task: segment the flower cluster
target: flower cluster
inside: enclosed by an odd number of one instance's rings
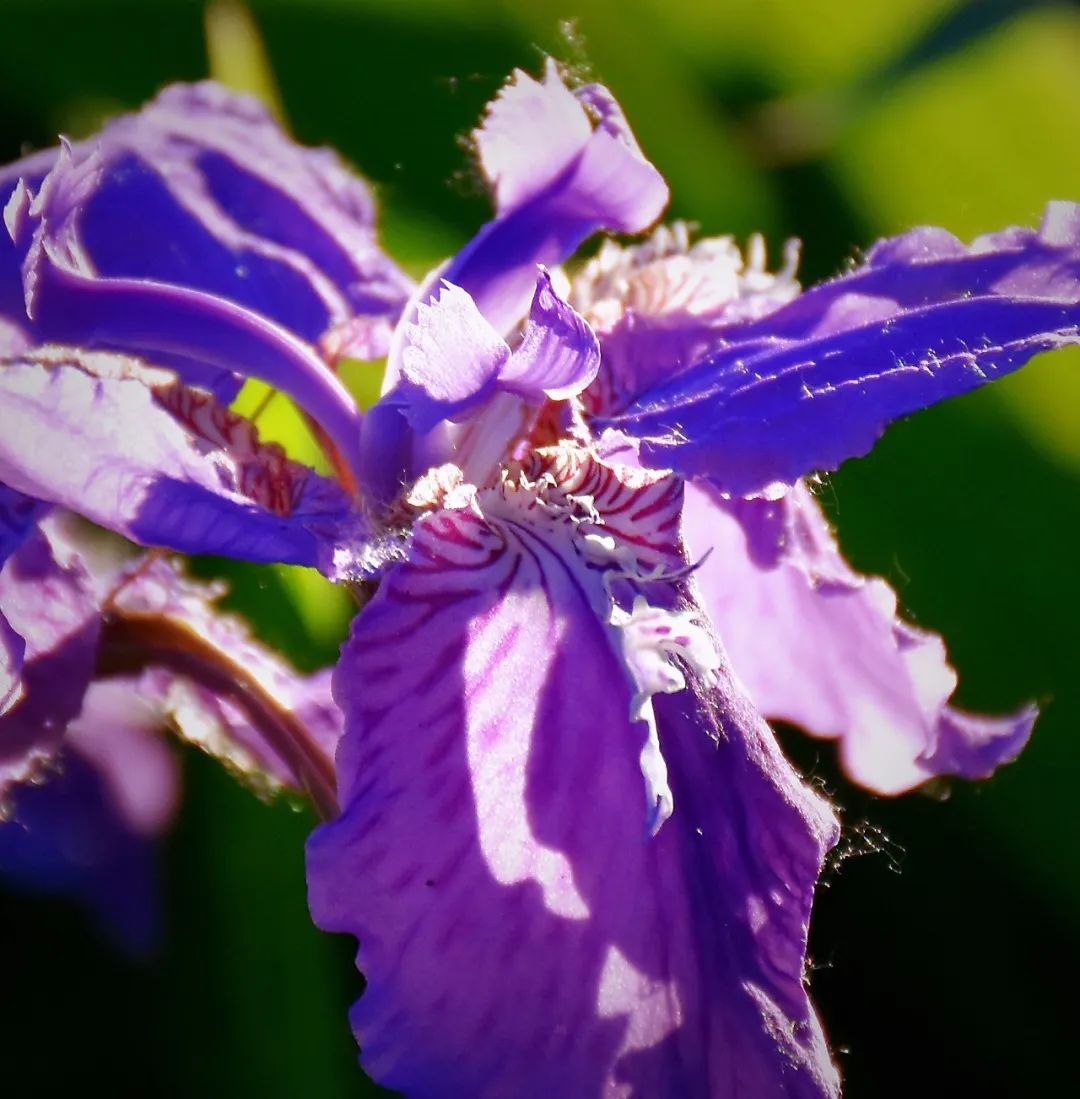
[[[854,270],[803,292],[794,244],[771,272],[762,241],[696,240],[678,223],[628,245],[606,240],[588,263],[562,266],[595,233],[645,234],[662,214],[669,193],[606,88],[569,85],[551,62],[539,80],[515,72],[473,135],[496,212],[463,250],[416,287],[377,246],[370,194],[328,151],[297,148],[254,101],[208,84],[168,89],[139,113],[111,121],[95,139],[34,155],[0,174],[0,713],[0,866],[35,875],[74,865],[63,832],[143,839],[168,818],[176,783],[154,732],[168,724],[261,783],[305,791],[324,819],[307,848],[311,913],[321,928],[355,934],[367,987],[352,1015],[364,1065],[376,1080],[409,1096],[829,1097],[839,1079],[805,986],[806,935],[816,881],[839,828],[833,811],[780,754],[767,718],[836,740],[849,777],[876,792],[895,795],[940,774],[981,778],[1022,749],[1036,713],[980,718],[950,705],[956,681],[940,638],[903,622],[888,584],[856,574],[844,561],[807,480],[867,451],[891,421],[1016,369],[1038,352],[1079,340],[1080,209],[1055,202],[1037,229],[1011,229],[966,244],[926,227],[876,244]],[[353,588],[362,604],[332,676],[299,676],[216,607],[220,589],[192,580],[166,551],[305,565]],[[266,442],[229,404],[252,376],[289,395],[308,418],[335,473],[324,477]],[[340,360],[387,358],[382,398],[362,416],[335,371]],[[77,887],[112,902],[121,891],[106,857],[81,861]]]

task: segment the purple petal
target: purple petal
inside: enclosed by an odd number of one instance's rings
[[[668,199],[668,188],[657,170],[644,158],[617,105],[604,89],[594,86],[570,93],[550,59],[540,82],[518,69],[489,107],[483,123],[474,136],[483,169],[495,192],[496,215],[459,254],[430,275],[412,297],[391,343],[383,391],[392,391],[404,377],[403,351],[419,306],[435,297],[444,281],[460,287],[468,294],[497,333],[506,334],[521,320],[533,287],[537,265],[558,265],[590,236],[600,230],[639,232],[657,219]],[[384,404],[364,425],[360,449],[369,459],[358,480],[371,500],[387,504],[424,469],[413,458],[425,445],[414,438],[400,403]]]
[[[724,501],[708,489],[688,485],[684,516],[686,537],[693,556],[711,552],[696,574],[705,605],[722,638],[735,671],[760,710],[768,717],[792,722],[813,735],[839,739],[843,765],[852,779],[881,794],[898,794],[940,774],[982,778],[1017,755],[1026,742],[1036,715],[1033,706],[999,719],[962,714],[947,704],[958,682],[939,636],[913,628],[898,618],[896,595],[883,580],[863,577],[847,566],[817,502],[801,482],[781,500]]]
[[[748,495],[776,482],[791,484],[808,471],[835,469],[844,459],[866,453],[890,421],[923,407],[974,388],[1022,366],[1033,355],[1080,339],[1080,221],[1072,204],[1051,204],[1039,231],[1015,230],[978,240],[967,250],[941,231],[920,230],[875,248],[862,268],[808,293],[756,323],[732,327],[728,346],[646,395],[611,423],[643,440],[641,455],[646,463],[709,479],[729,494]]]
[[[446,282],[432,303],[418,303],[416,320],[406,328],[402,353],[402,382],[385,400],[404,409],[409,421],[421,432],[429,431],[441,420],[456,419],[500,390],[513,393],[532,403],[541,405],[546,398],[561,400],[581,392],[596,376],[600,357],[598,341],[587,323],[555,293],[548,273],[540,269],[531,309],[520,344],[513,353],[463,289]]]
[[[18,668],[20,697],[0,716],[0,798],[11,784],[29,778],[58,747],[67,723],[78,714],[93,670],[99,623],[96,594],[82,560],[48,519],[30,535],[4,565],[0,575],[0,618],[22,642],[23,650]]]
[[[500,374],[500,386],[535,403],[542,403],[543,399],[563,400],[576,395],[586,388],[595,378],[600,362],[600,349],[596,336],[586,321],[555,293],[548,273],[541,268],[528,319],[521,342]]]
[[[348,174],[331,151],[303,149],[288,140],[258,101],[208,83],[168,88],[138,113],[115,118],[93,139],[68,149],[45,181],[32,211],[41,246],[26,275],[31,296],[37,265],[48,260],[103,279],[141,280],[199,291],[230,302],[277,325],[310,344],[356,318],[393,319],[408,296],[411,284],[376,247],[372,201],[364,183]],[[67,338],[67,331],[53,330],[53,322],[63,323],[61,303],[50,309],[44,302],[35,312],[41,341]]]
[[[260,444],[252,426],[220,406],[207,394],[169,384],[169,376],[144,371],[134,362],[115,356],[82,354],[60,350],[0,365],[0,391],[5,429],[0,433],[0,478],[19,491],[67,507],[135,541],[189,552],[218,553],[252,560],[303,563],[332,571],[335,542],[357,533],[347,497],[336,486],[286,458],[280,448]]]
[[[468,291],[495,329],[505,332],[522,314],[537,264],[554,265],[565,259],[589,236],[600,230],[632,233],[644,230],[659,216],[668,199],[667,187],[657,170],[644,158],[617,105],[606,90],[593,85],[572,94],[565,86],[550,58],[541,83],[518,69],[491,104],[475,138],[482,167],[495,192],[496,215],[440,274]]]
[[[571,549],[565,528],[525,490],[506,488],[500,502],[482,493],[478,507],[433,513],[418,524],[409,560],[388,573],[375,599],[358,617],[337,673],[334,690],[347,718],[338,760],[342,817],[316,831],[309,845],[310,903],[319,926],[356,934],[368,987],[352,1014],[365,1065],[379,1082],[413,1096],[519,1097],[632,1095],[834,1097],[838,1085],[803,985],[806,921],[823,853],[836,834],[831,816],[800,784],[777,752],[771,734],[725,674],[715,686],[715,714],[690,690],[657,699],[661,744],[669,765],[676,811],[654,838],[646,836],[641,811],[643,723],[629,717],[634,685],[596,605],[606,601],[601,577]]]
[[[440,421],[457,415],[489,394],[500,372],[510,357],[510,349],[482,315],[469,295],[458,286],[444,282],[437,296],[429,303],[419,302],[415,320],[407,326],[402,359],[403,390],[409,419],[419,431],[428,431]]]

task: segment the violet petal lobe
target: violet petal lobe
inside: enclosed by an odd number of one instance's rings
[[[531,403],[540,404],[547,398],[561,400],[581,392],[595,377],[601,360],[598,342],[588,323],[555,293],[547,271],[541,268],[521,342],[513,352],[481,313],[469,295],[459,287],[444,281],[438,296],[429,303],[418,303],[415,321],[407,326],[402,353],[402,382],[384,400],[403,409],[413,426],[425,433],[442,420],[457,418],[500,390],[516,394]]]
[[[534,403],[542,403],[543,399],[563,400],[578,394],[592,382],[599,368],[600,350],[596,336],[586,321],[557,295],[546,270],[541,268],[521,342],[500,374],[499,380],[502,387]]]
[[[186,288],[129,279],[101,279],[46,261],[36,275],[36,308],[42,305],[53,314],[47,328],[50,341],[87,348],[102,348],[132,354],[174,370],[184,382],[208,389],[225,402],[235,396],[243,377],[257,377],[289,396],[323,428],[355,473],[359,473],[357,452],[360,416],[348,391],[313,348],[276,323],[220,298]]]
[[[647,394],[610,422],[643,440],[641,461],[692,476],[707,477],[728,494],[749,495],[777,482],[791,484],[808,471],[835,469],[844,459],[865,454],[891,421],[935,402],[963,393],[1022,366],[1034,354],[1080,340],[1080,220],[1072,203],[1050,204],[1039,230],[1017,230],[978,239],[967,249],[942,231],[920,230],[877,246],[860,269],[806,293],[757,322],[732,327],[729,345]]]
[[[24,358],[0,363],[3,429],[0,433],[0,477],[16,490],[70,509],[137,542],[189,552],[217,553],[258,561],[279,561],[331,568],[333,544],[354,522],[347,497],[335,484],[288,460],[278,447],[259,443],[254,427],[203,392],[176,385],[168,373],[150,371],[124,357],[45,348]]]
[[[311,345],[332,331],[365,320],[386,337],[412,286],[379,249],[374,234],[374,207],[365,184],[348,173],[329,149],[305,149],[289,140],[258,101],[209,83],[170,86],[138,113],[113,118],[96,137],[65,149],[40,187],[28,220],[40,243],[26,272],[29,297],[35,297],[36,267],[51,261],[99,278],[144,281],[204,292],[269,320]],[[49,327],[62,319],[62,303],[53,308],[44,303],[35,312],[41,341],[67,337]]]
[[[357,619],[334,681],[347,726],[337,758],[342,814],[311,837],[308,867],[311,909],[319,926],[357,935],[367,987],[352,1015],[364,1063],[375,1079],[414,1098],[661,1096],[825,1097],[838,1094],[837,1080],[803,984],[806,920],[824,851],[835,838],[835,821],[783,762],[767,728],[725,673],[714,686],[715,713],[694,689],[657,698],[662,748],[670,767],[676,812],[651,839],[643,825],[641,802],[643,723],[629,718],[634,686],[597,609],[606,596],[600,575],[569,554],[554,512],[510,491],[501,504],[437,511],[419,521],[409,559],[388,572],[375,598]]]
[[[468,293],[456,285],[444,281],[437,295],[429,302],[418,302],[415,320],[407,326],[402,354],[402,383],[389,399],[396,404],[404,399],[408,417],[419,431],[428,431],[441,420],[456,416],[490,393],[500,371],[510,357],[510,349],[479,311]]]
[[[696,573],[704,605],[721,636],[736,671],[758,708],[768,717],[794,723],[813,735],[839,739],[842,765],[853,780],[880,794],[898,794],[941,774],[981,779],[1018,754],[1028,739],[1036,715],[1033,706],[1004,717],[980,717],[959,712],[948,704],[957,682],[940,636],[914,628],[897,617],[897,596],[884,580],[860,576],[844,561],[826,519],[807,487],[800,482],[782,500],[725,501],[707,487],[688,485],[684,522],[689,551],[696,556],[711,551]]]

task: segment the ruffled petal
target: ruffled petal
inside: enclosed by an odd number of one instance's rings
[[[669,198],[665,181],[641,152],[618,107],[606,89],[593,85],[571,92],[561,80],[556,64],[549,58],[541,82],[518,69],[489,107],[482,125],[474,135],[482,168],[493,187],[497,214],[440,274],[469,292],[492,325],[502,333],[517,321],[524,309],[537,264],[554,265],[565,259],[589,236],[600,230],[633,233],[644,230],[660,215]]]
[[[13,239],[19,222],[29,204],[29,195],[39,187],[42,181],[55,164],[58,150],[53,149],[33,154],[0,169],[0,209],[4,215],[4,225],[0,227],[0,336],[2,338],[5,327],[21,329],[25,324],[25,295],[22,278],[22,266],[25,248],[17,247]],[[8,339],[0,338],[0,355],[6,354]]]
[[[775,272],[769,272],[763,237],[751,236],[744,253],[730,236],[707,238],[691,243],[690,227],[684,222],[658,226],[645,242],[624,246],[608,240],[572,280],[570,299],[596,329],[604,349],[601,376],[585,397],[591,414],[609,416],[623,410],[631,401],[729,343],[732,326],[757,320],[796,298],[802,289],[795,277],[800,251],[798,241],[789,240],[783,250],[783,265]]]
[[[636,685],[602,611],[608,600],[601,573],[583,555],[592,531],[579,536],[556,499],[508,485],[419,520],[409,560],[388,572],[376,597],[358,617],[336,674],[335,694],[347,717],[338,763],[342,816],[316,831],[309,845],[310,904],[319,926],[357,935],[367,988],[352,1014],[365,1066],[378,1081],[413,1097],[684,1096],[824,1097],[837,1095],[837,1082],[803,984],[806,923],[820,861],[836,832],[831,816],[784,764],[767,729],[725,673],[712,687],[716,710],[692,689],[658,697],[656,712],[676,807],[673,815],[651,839],[641,813],[644,722],[631,719]]]
[[[171,86],[138,113],[113,119],[94,139],[66,149],[41,185],[29,219],[38,243],[25,276],[29,302],[38,296],[39,267],[48,261],[98,278],[149,282],[200,291],[271,321],[309,344],[359,319],[382,323],[384,340],[412,285],[380,251],[375,240],[373,204],[365,184],[348,173],[330,150],[302,148],[289,141],[259,102],[210,83]],[[32,307],[42,342],[69,338],[70,331],[52,328],[63,321],[63,302],[43,303]],[[228,379],[220,379],[227,397]]]
[[[813,735],[839,739],[842,763],[853,780],[881,794],[898,794],[941,774],[981,779],[1018,754],[1028,739],[1037,712],[1032,706],[1006,717],[980,717],[959,712],[947,703],[958,683],[939,636],[914,628],[897,617],[897,597],[885,581],[857,575],[844,560],[822,512],[807,488],[801,482],[779,501],[725,501],[705,487],[688,486],[684,523],[689,549],[694,556],[711,552],[696,573],[704,604],[722,638],[735,671],[759,709],[767,716],[797,724]]]
[[[777,482],[791,484],[808,471],[834,469],[847,458],[865,454],[891,421],[935,402],[963,393],[1022,366],[1034,354],[1080,340],[1080,215],[1071,203],[1050,204],[1039,230],[1014,230],[980,239],[967,249],[943,231],[922,229],[875,247],[862,268],[806,293],[757,322],[732,326],[727,346],[644,396],[611,423],[642,440],[641,458],[647,464],[707,478],[731,495],[749,495]]]
[[[0,800],[10,785],[31,777],[57,749],[67,725],[80,711],[85,691],[93,673],[100,622],[94,585],[81,559],[49,518],[34,529],[0,570],[0,617],[22,644],[17,670],[16,696],[0,719]]]
[[[3,430],[0,434],[0,478],[19,491],[66,507],[137,542],[189,552],[216,553],[258,561],[279,561],[319,566],[331,573],[335,544],[360,533],[348,499],[337,486],[287,458],[278,447],[260,444],[252,426],[202,392],[174,385],[170,375],[149,371],[122,357],[57,349],[0,364]]]

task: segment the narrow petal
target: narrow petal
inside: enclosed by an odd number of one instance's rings
[[[17,247],[13,239],[20,219],[25,216],[30,194],[36,190],[54,165],[59,150],[47,150],[29,156],[0,169],[0,209],[4,214],[4,225],[0,227],[0,329],[4,323],[20,326],[25,323],[25,296],[22,278],[22,265],[25,249]],[[4,341],[0,339],[0,353],[6,353]]]
[[[592,85],[573,94],[560,78],[556,64],[549,59],[541,82],[517,69],[492,104],[474,136],[482,168],[494,191],[496,214],[458,254],[429,275],[410,300],[390,344],[383,393],[395,390],[404,376],[403,352],[419,307],[437,296],[443,281],[463,288],[498,335],[508,335],[526,312],[538,265],[558,265],[597,231],[640,232],[659,216],[668,200],[668,189],[660,173],[645,159],[617,105],[604,89]],[[368,498],[389,505],[401,487],[424,471],[413,455],[424,448],[397,404],[382,407],[372,423],[365,424],[360,444],[364,455],[388,454],[387,465],[368,463],[358,478]]]
[[[307,468],[288,461],[279,447],[260,445],[253,427],[200,391],[174,386],[169,375],[145,371],[137,363],[115,356],[59,351],[0,364],[0,388],[4,429],[0,434],[0,477],[18,491],[68,508],[135,541],[189,552],[218,553],[252,560],[300,563],[332,570],[334,546],[355,524],[345,493]]]
[[[958,682],[939,636],[914,628],[897,617],[897,596],[883,580],[860,576],[846,564],[817,502],[801,482],[781,500],[724,501],[710,489],[688,485],[684,532],[692,555],[710,554],[696,573],[704,603],[722,638],[735,671],[764,715],[797,724],[813,735],[838,739],[844,768],[855,781],[881,794],[898,794],[941,774],[981,779],[1017,755],[1027,741],[1036,713],[1031,706],[1007,717],[989,718],[963,714],[947,704]]]
[[[342,816],[317,831],[309,844],[310,903],[319,926],[357,935],[367,987],[352,1016],[365,1065],[378,1081],[413,1097],[686,1096],[825,1097],[837,1094],[836,1079],[802,983],[806,926],[814,883],[835,824],[780,758],[769,732],[725,674],[715,685],[716,713],[691,689],[657,698],[661,748],[669,763],[676,812],[651,839],[641,816],[643,723],[630,717],[635,685],[599,609],[608,601],[600,572],[587,564],[555,502],[510,487],[480,495],[476,505],[435,512],[419,522],[409,560],[388,573],[376,597],[357,619],[334,682],[347,721],[338,761]]]
[[[727,493],[746,496],[776,482],[791,484],[810,470],[832,470],[847,458],[866,454],[891,420],[988,382],[1022,366],[1034,354],[1080,340],[1080,218],[1071,204],[1051,204],[1039,230],[1014,230],[978,240],[968,249],[941,231],[921,230],[875,247],[863,268],[809,292],[757,322],[732,327],[728,346],[643,396],[612,423],[643,440],[641,456],[646,463],[709,479]]]

